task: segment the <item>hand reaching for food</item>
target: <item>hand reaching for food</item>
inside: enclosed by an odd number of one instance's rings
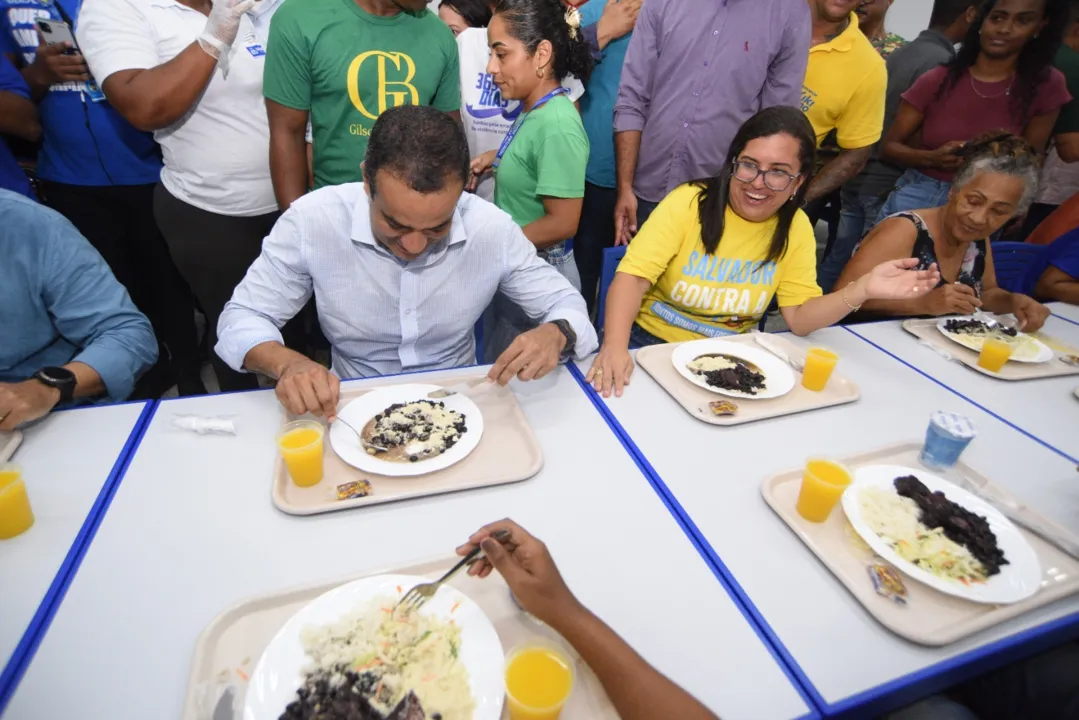
[[[566,616],[572,610],[580,609],[580,603],[568,588],[545,545],[511,520],[506,519],[485,526],[472,535],[467,543],[457,548],[457,555],[465,556],[478,546],[485,552],[487,558],[476,561],[468,571],[469,575],[486,578],[494,568],[500,573],[523,608],[540,620],[550,624],[557,618]]]
[[[1018,321],[1018,329],[1027,332],[1035,332],[1043,326],[1050,313],[1049,308],[1028,296],[1013,292],[1012,297],[1012,312]]]
[[[305,357],[301,357],[288,364],[280,373],[275,390],[278,399],[287,410],[295,415],[311,414],[332,421],[336,418],[336,409],[339,399],[340,380],[330,370],[318,363]]]

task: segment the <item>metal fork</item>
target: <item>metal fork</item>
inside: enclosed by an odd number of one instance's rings
[[[464,557],[439,579],[433,582],[418,584],[409,590],[394,607],[395,613],[403,604],[408,613],[417,611],[429,600],[435,595],[439,587],[463,567],[469,565],[481,559],[482,551],[480,547],[476,547]],[[505,531],[497,531],[491,535],[496,539],[500,541],[508,537],[509,533]]]
[[[382,447],[366,442],[363,438],[361,433],[353,426],[349,422],[338,416],[335,420],[335,422],[339,422],[353,431],[363,448],[371,448],[379,452],[388,452],[387,448]]]

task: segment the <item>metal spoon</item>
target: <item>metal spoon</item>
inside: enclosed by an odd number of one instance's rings
[[[363,447],[372,449],[378,452],[387,452],[388,448],[381,447],[368,442],[364,440],[361,433],[353,426],[349,422],[338,416],[335,422],[340,422],[354,432]]]

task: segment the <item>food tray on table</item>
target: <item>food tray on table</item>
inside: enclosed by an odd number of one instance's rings
[[[866,609],[876,619],[895,634],[921,645],[940,646],[949,644],[1072,594],[1079,592],[1079,561],[1021,526],[1016,526],[1040,560],[1043,576],[1042,585],[1032,597],[1011,605],[981,604],[942,593],[903,575],[903,581],[907,591],[906,605],[876,593],[868,568],[873,561],[882,562],[857,534],[838,504],[824,524],[805,521],[794,509],[803,473],[800,468],[766,479],[761,486],[762,496],[776,513]],[[840,459],[853,472],[858,466],[883,464],[907,466],[917,470],[921,443],[910,442]],[[977,483],[987,481],[1004,497],[1013,498],[1009,492],[960,461],[955,470]]]
[[[681,343],[646,346],[636,351],[636,362],[692,416],[706,423],[723,426],[735,425],[839,405],[856,401],[860,396],[859,387],[837,370],[842,367],[842,357],[824,390],[816,393],[801,386],[801,373],[794,370],[795,386],[791,391],[779,397],[768,399],[734,399],[738,409],[734,415],[715,415],[709,407],[710,402],[730,399],[700,387],[679,374],[672,362],[672,356]],[[791,357],[804,358],[804,351],[781,335],[769,334],[772,343],[786,346],[782,349]],[[723,341],[759,347],[751,334],[722,337]]]
[[[325,592],[356,579],[387,573],[414,575],[437,579],[460,558],[447,557],[406,567],[387,569],[365,575],[309,585],[248,600],[222,612],[202,632],[197,642],[187,684],[182,720],[241,720],[248,678],[271,639],[295,612]],[[553,640],[560,643],[576,662],[577,680],[561,717],[567,720],[617,720],[618,716],[595,676],[570,647],[551,629],[520,610],[512,598],[508,587],[496,572],[481,581],[462,573],[447,582],[479,605],[494,626],[505,653],[530,640]],[[502,717],[509,717],[505,708]]]
[[[542,451],[513,392],[506,390],[501,392],[478,392],[468,395],[483,415],[483,433],[478,445],[467,457],[448,468],[413,477],[391,477],[359,470],[348,464],[335,453],[327,430],[324,437],[324,478],[318,485],[305,488],[296,486],[291,480],[279,454],[274,465],[272,498],[276,507],[286,513],[300,515],[316,514],[425,496],[522,481],[537,474],[543,465]],[[365,480],[371,484],[367,496],[338,500],[337,486]],[[374,387],[341,391],[340,406],[373,390],[412,383],[403,380]],[[449,386],[468,381],[482,381],[485,376],[477,375],[433,381],[433,385]],[[281,424],[296,420],[296,416],[286,413]]]
[[[4,463],[10,460],[21,443],[23,438],[22,432],[18,430],[7,432],[0,432],[0,463]]]
[[[902,322],[903,328],[940,354],[949,356],[976,371],[988,376],[1013,381],[1071,375],[1079,375],[1079,367],[1066,364],[1060,358],[1067,346],[1060,341],[1041,332],[1030,335],[1053,349],[1053,360],[1038,363],[1026,362],[1006,362],[999,372],[993,372],[977,365],[979,353],[950,340],[937,329],[939,318],[909,319]],[[1079,349],[1073,352],[1079,356]]]

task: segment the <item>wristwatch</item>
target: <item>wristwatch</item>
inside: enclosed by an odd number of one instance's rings
[[[58,404],[70,401],[73,397],[76,386],[76,376],[70,371],[61,367],[44,367],[33,374],[32,378],[43,384],[60,390],[60,399]]]
[[[567,357],[573,354],[574,349],[577,337],[569,322],[564,319],[557,319],[550,322],[566,337],[566,344],[562,352],[562,357]]]

